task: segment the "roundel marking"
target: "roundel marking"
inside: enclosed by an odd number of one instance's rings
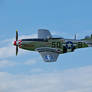
[[[66,43],[66,47],[67,49],[71,49],[75,46],[73,46],[73,42],[69,41],[67,42]]]
[[[54,58],[52,56],[48,55],[44,57],[46,58],[44,59],[51,60]]]

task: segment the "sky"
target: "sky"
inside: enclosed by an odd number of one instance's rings
[[[52,63],[48,63],[44,62],[39,53],[35,52],[32,52],[19,49],[19,53],[17,57],[16,58],[15,52],[15,48],[12,43],[15,39],[15,36],[16,28],[19,32],[19,39],[24,38],[29,38],[27,37],[33,38],[37,37],[37,30],[40,29],[49,29],[53,36],[54,35],[58,35],[65,38],[70,38],[74,39],[74,35],[77,34],[77,39],[81,39],[88,35],[92,34],[92,0],[0,0],[0,92],[62,92],[92,92],[92,48],[87,48],[75,50],[75,52],[69,53],[64,54],[59,56],[57,62]]]

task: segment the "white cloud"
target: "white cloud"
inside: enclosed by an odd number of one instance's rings
[[[25,65],[31,65],[35,64],[40,60],[38,58],[34,58],[33,60],[33,58],[29,60],[24,62]]]
[[[9,56],[14,56],[15,52],[15,48],[10,46],[8,46],[0,48],[0,58],[11,57]]]
[[[27,61],[23,64],[30,65],[36,64],[36,62],[38,61],[34,60],[29,60]]]
[[[13,75],[8,73],[0,72],[0,92],[91,92],[92,90],[92,66],[87,66],[89,67],[85,67],[74,69],[67,70],[60,72],[62,71],[57,72],[43,73],[43,72],[39,74],[27,75]]]
[[[30,73],[40,73],[44,72],[44,70],[40,68],[34,68],[36,69],[31,69]]]
[[[13,62],[6,60],[0,60],[0,68],[5,67],[11,66],[15,66],[16,64]]]

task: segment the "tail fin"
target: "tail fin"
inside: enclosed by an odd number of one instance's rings
[[[91,36],[87,36],[83,39],[86,40],[92,40],[92,33]]]
[[[89,47],[92,47],[92,33],[91,36],[87,36],[83,39],[81,40],[88,44]]]

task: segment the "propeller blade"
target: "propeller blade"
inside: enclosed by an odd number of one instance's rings
[[[16,46],[16,57],[18,53],[18,46]]]
[[[18,41],[18,31],[16,29],[16,41]]]

